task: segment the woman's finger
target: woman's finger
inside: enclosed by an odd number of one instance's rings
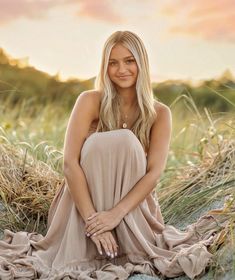
[[[104,227],[103,227],[99,229],[99,228],[92,230],[90,234],[93,236],[95,236],[99,234],[104,233],[110,229],[106,226]]]
[[[99,223],[97,224],[101,223],[98,219],[94,219],[96,220],[92,219],[90,220],[86,220],[85,224],[85,228],[87,228],[91,225],[97,223]]]
[[[91,235],[95,234],[96,236],[98,233],[99,232],[103,229],[104,229],[105,226],[103,225],[97,225],[97,226],[90,230],[89,233]]]
[[[109,235],[107,235],[107,241],[106,239],[108,249],[110,253],[111,258],[114,258],[114,253],[112,243],[109,237]]]
[[[102,237],[99,239],[103,247],[103,248],[108,256],[110,256],[110,252],[109,252],[106,240],[104,237]]]
[[[101,229],[102,227],[102,225],[99,225],[98,223],[98,225],[94,223],[95,224],[90,225],[86,230],[87,234],[88,232],[90,236],[91,235],[96,232],[96,231]]]
[[[114,238],[112,234],[110,236],[110,240],[112,244],[113,248],[113,250],[116,257],[118,253],[118,246],[115,239]]]
[[[102,249],[100,241],[95,237],[94,239],[93,237],[93,240],[95,244],[100,255],[102,255]]]
[[[95,232],[94,229],[99,226],[99,230],[101,225],[98,224],[98,225],[95,223],[94,223],[92,224],[86,229],[87,233],[90,233],[91,235],[91,231],[94,232]]]
[[[90,216],[86,219],[89,220],[90,220],[97,216],[99,213],[95,212],[97,213],[94,213]]]

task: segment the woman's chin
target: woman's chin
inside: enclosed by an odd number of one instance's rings
[[[123,88],[121,89],[128,88],[134,88],[135,87],[135,83],[125,82],[121,82],[123,83],[115,83],[115,86],[118,88]]]

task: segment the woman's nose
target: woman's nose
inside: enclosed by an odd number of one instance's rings
[[[118,72],[122,73],[126,71],[126,67],[124,63],[120,63],[118,68]]]

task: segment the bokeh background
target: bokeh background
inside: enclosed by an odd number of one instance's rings
[[[72,77],[84,79],[89,79],[97,74],[99,67],[102,46],[107,37],[116,30],[130,30],[137,33],[144,41],[148,50],[150,60],[152,77],[153,81],[163,81],[167,79],[185,79],[195,81],[220,77],[227,70],[235,73],[234,43],[235,39],[234,23],[235,2],[232,0],[204,0],[193,1],[177,0],[173,1],[161,0],[149,0],[145,1],[135,0],[124,1],[120,0],[113,1],[107,0],[96,1],[92,0],[54,0],[46,1],[12,0],[8,1],[0,0],[0,40],[2,48],[10,55],[21,60],[22,66],[30,65],[52,75],[58,75],[63,80]]]
[[[51,201],[63,176],[62,168],[64,136],[69,117],[75,101],[81,92],[94,87],[94,80],[99,70],[103,44],[110,34],[118,30],[129,30],[138,34],[144,42],[149,56],[152,86],[155,97],[170,107],[173,115],[173,130],[167,166],[156,189],[165,221],[183,228],[211,209],[221,207],[229,209],[227,218],[230,229],[222,232],[212,250],[217,254],[217,261],[210,267],[211,279],[220,279],[219,276],[234,280],[235,262],[234,232],[235,164],[235,147],[234,143],[235,129],[235,0],[145,0],[115,0],[47,0],[0,0],[0,173],[0,229],[9,228],[13,230],[36,230],[45,234],[47,214]],[[223,250],[217,252],[220,245]],[[225,248],[229,248],[227,255]]]

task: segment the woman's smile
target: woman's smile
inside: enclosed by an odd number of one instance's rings
[[[132,53],[125,47],[120,44],[117,44],[112,50],[110,55],[108,67],[108,71],[107,71],[110,79],[119,89],[122,88],[130,88],[134,87],[137,79],[138,73],[138,67],[135,59]]]
[[[129,78],[130,76],[131,78],[131,75],[127,75],[125,76],[119,76],[117,77],[121,80],[125,80]]]

